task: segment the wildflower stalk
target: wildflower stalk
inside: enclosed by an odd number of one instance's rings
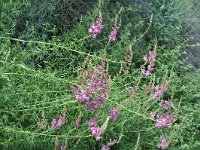
[[[138,38],[134,38],[130,43],[132,44],[130,45],[133,45],[140,40],[147,34],[151,27],[153,18],[153,13],[150,17],[149,21],[148,26],[144,33],[139,36]]]
[[[117,21],[119,16],[123,10],[123,6],[122,6],[117,14],[116,13],[115,20],[115,24],[117,24]],[[119,24],[118,25],[118,29],[121,25],[121,20]]]
[[[99,16],[102,16],[101,10],[102,4],[104,1],[103,2],[100,0],[99,1],[98,7],[99,9]]]
[[[119,12],[116,14],[114,24],[112,28],[112,30],[109,36],[109,42],[114,42],[116,39],[116,35],[117,37],[118,30],[121,24],[121,20],[120,22],[117,26],[117,21],[120,14],[123,9],[123,7],[121,7]]]
[[[109,40],[103,50],[102,61],[101,62],[103,67],[107,66],[106,65],[106,59],[107,51],[106,51],[108,44],[109,46]]]
[[[157,40],[156,38],[154,45],[154,46],[151,52],[149,52],[149,55],[145,55],[144,57],[144,61],[147,63],[148,63],[147,69],[141,69],[141,74],[144,76],[149,76],[154,69],[154,65],[156,57],[156,52],[157,44]]]
[[[134,147],[134,150],[137,150],[139,145],[140,138],[140,134],[139,132],[136,144]]]

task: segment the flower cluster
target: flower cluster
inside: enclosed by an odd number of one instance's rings
[[[171,100],[165,100],[164,103],[161,104],[160,107],[161,108],[165,110],[168,110],[170,108],[171,104]]]
[[[96,22],[91,24],[91,26],[90,26],[88,31],[90,31],[88,32],[92,34],[92,38],[96,39],[95,38],[99,35],[97,34],[100,34],[102,29],[103,29],[104,25],[102,23],[102,16],[99,16],[96,21]]]
[[[92,118],[88,121],[88,124],[90,128],[90,130],[93,136],[94,135],[96,139],[96,141],[102,140],[101,139],[102,137],[101,136],[103,132],[103,129],[100,127],[98,127],[97,122],[98,121]]]
[[[89,128],[90,127],[98,126],[97,125],[97,120],[96,120],[92,118],[88,121]]]
[[[112,108],[111,110],[110,108],[109,115],[110,119],[113,119],[111,120],[116,121],[119,115],[119,109],[117,108]]]
[[[101,138],[102,130],[100,127],[91,127],[90,130],[93,136],[94,135],[96,139],[96,141],[100,141],[102,137]]]
[[[97,66],[92,72],[91,69],[86,70],[86,79],[85,77],[86,84],[86,88],[79,88],[76,86],[71,86],[72,93],[74,93],[78,101],[86,103],[85,104],[85,108],[89,109],[92,111],[96,110],[98,109],[100,105],[105,105],[105,103],[107,96],[107,80],[108,82],[107,74],[106,70],[101,70],[101,66]]]
[[[66,119],[66,112],[65,112],[61,114],[59,119],[58,120],[58,121],[55,119],[52,120],[51,125],[52,123],[52,128],[56,130],[60,129],[61,126],[65,124],[66,120],[65,117]]]
[[[96,120],[92,118],[88,121],[88,123],[90,130],[91,134],[96,138],[96,141],[100,141],[102,139],[102,135],[104,134],[108,124],[109,118],[108,116],[106,120],[104,123],[100,128],[97,123],[97,118]]]
[[[168,113],[167,112],[171,106],[172,99],[171,101],[171,99],[167,99],[169,100],[166,100],[160,104],[160,109],[161,109],[163,113],[163,109],[165,113],[157,114],[155,120],[156,122],[155,127],[159,129],[162,129],[166,127],[170,128],[171,127],[173,122],[175,121],[176,117],[175,115],[172,115]],[[169,81],[166,80],[165,82],[161,84],[156,86],[154,94],[152,98],[154,100],[160,100],[163,96],[164,92],[166,92],[168,88],[169,84]],[[161,144],[158,144],[157,147],[163,149],[167,149],[169,147],[169,143],[164,136],[161,136]],[[155,112],[150,112],[150,118],[153,119],[154,119],[155,115]]]
[[[158,100],[163,97],[164,92],[167,91],[169,83],[170,82],[166,81],[165,82],[161,84],[156,86],[155,88],[155,92],[153,96],[152,97],[153,100]]]
[[[102,23],[102,16],[99,16],[96,21],[96,22],[91,24],[88,30],[89,33],[91,33],[93,39],[97,39],[96,38],[101,32],[101,31],[104,27],[104,25]],[[112,30],[109,35],[109,42],[113,42],[117,39],[116,38],[118,32],[118,28],[116,24],[115,22],[115,24],[112,28]]]
[[[169,147],[169,143],[164,135],[160,137],[160,139],[161,143],[157,145],[157,147],[163,149],[167,149]]]
[[[116,39],[117,34],[118,30],[118,29],[115,25],[113,28],[112,26],[112,30],[109,36],[109,42],[114,42]]]
[[[157,115],[156,120],[156,126],[155,124],[156,128],[163,128],[167,126],[168,127],[170,127],[173,122],[174,122],[175,118],[173,115],[165,114],[161,115]]]
[[[169,128],[171,127],[173,122],[174,122],[176,118],[177,117],[169,114],[165,114],[159,115],[159,113],[156,117],[156,123],[155,127],[159,129],[166,128],[164,127],[169,127]],[[161,136],[160,141],[161,139],[161,144],[158,144],[157,147],[162,149],[166,149],[168,148],[170,143],[168,142],[167,141],[165,137],[163,136]],[[153,119],[154,119],[155,115],[155,113],[154,112],[150,112],[150,118]]]
[[[155,59],[155,49],[153,49],[149,54],[149,56],[145,55],[144,57],[144,61],[150,64],[147,66],[147,70],[143,69],[141,69],[141,74],[145,76],[151,75],[149,74],[153,71],[154,67],[153,69],[154,65]]]

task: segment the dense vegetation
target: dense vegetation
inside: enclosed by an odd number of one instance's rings
[[[93,150],[136,150],[163,149],[182,150],[186,149],[195,150],[200,149],[200,109],[200,82],[198,52],[199,13],[200,8],[198,0],[151,0],[151,3],[147,0],[102,0],[98,1],[78,0],[1,0],[0,5],[0,101],[0,149],[20,149]]]

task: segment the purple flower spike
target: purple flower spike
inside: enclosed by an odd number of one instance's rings
[[[107,96],[108,94],[108,85],[107,81],[110,80],[107,78],[107,74],[106,70],[102,70],[101,66],[96,66],[96,69],[92,68],[89,68],[83,72],[83,74],[85,77],[85,81],[81,83],[83,84],[85,88],[79,88],[76,86],[72,85],[71,88],[72,93],[74,94],[77,100],[83,103],[84,103],[85,107],[86,108],[93,112],[94,111],[98,109],[101,105],[105,105]]]
[[[71,89],[72,93],[77,94],[78,93],[78,89],[77,86],[73,85],[72,84]]]
[[[96,141],[99,141],[103,138],[101,136],[97,136],[95,137]]]
[[[161,136],[160,139],[161,143],[157,145],[157,147],[163,150],[168,148],[170,143],[168,142],[165,136]]]
[[[95,137],[96,141],[100,141],[102,138],[102,134],[103,134],[105,130],[103,126],[101,127],[100,128],[97,124],[97,120],[94,120],[92,117],[88,122],[88,123],[90,130],[91,134]]]
[[[112,27],[112,30],[109,36],[109,42],[114,42],[116,39],[117,34],[118,30],[117,27]]]
[[[54,129],[58,129],[57,124],[57,120],[55,119],[53,119],[51,123],[52,125],[53,130]]]
[[[119,115],[119,109],[117,108],[112,108],[111,110],[110,108],[109,115],[110,119],[113,119],[111,120],[116,121]]]
[[[155,115],[155,113],[154,112],[150,112],[150,118],[153,119],[154,119]]]
[[[102,150],[110,150],[110,147],[108,146],[103,145],[101,149]]]
[[[107,71],[106,73],[106,70],[103,70],[99,72],[99,75],[103,76],[106,75]]]
[[[157,115],[156,122],[156,126],[155,124],[156,128],[163,128],[167,126],[168,127],[170,127],[174,121],[175,119],[176,118],[172,115],[165,114],[163,115]]]
[[[95,119],[91,118],[88,122],[89,127],[96,127],[97,125],[97,121]]]
[[[65,124],[66,120],[65,117],[66,119],[66,112],[63,112],[61,116],[60,114],[60,119],[59,117],[58,121],[55,119],[52,120],[51,125],[52,123],[52,128],[56,130],[60,129],[61,126]]]
[[[101,133],[102,129],[99,127],[91,127],[91,133],[94,135],[100,133]]]
[[[153,96],[152,97],[153,100],[158,100],[162,98],[165,91],[167,91],[169,83],[170,82],[166,81],[165,82],[161,84],[156,86],[155,88],[155,92]]]
[[[165,110],[168,110],[169,109],[171,105],[171,101],[169,100],[165,100],[164,103],[161,104],[160,107]]]
[[[93,136],[94,134],[96,141],[100,141],[102,137],[101,136],[102,132],[102,128],[98,127],[91,127],[90,130]]]
[[[89,28],[88,32],[92,34],[92,38],[96,39],[95,38],[99,35],[97,34],[100,34],[102,29],[103,29],[104,25],[102,23],[102,18],[103,17],[99,16],[94,24],[93,22]]]
[[[148,63],[150,64],[148,65],[146,71],[145,69],[141,69],[141,73],[143,76],[147,76],[151,74],[151,73],[154,69],[155,55],[155,48],[153,48],[153,50],[149,53],[148,57],[146,54],[143,59],[143,60]]]
[[[96,70],[98,70],[102,68],[102,66],[98,65],[96,66]]]

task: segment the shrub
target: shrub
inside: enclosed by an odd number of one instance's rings
[[[59,1],[50,1],[58,7],[53,8],[47,1],[41,2],[41,8],[37,12],[44,12],[41,16],[37,14],[30,16],[29,11],[23,16],[32,18],[35,24],[47,23],[47,28],[52,34],[51,38],[42,37],[48,32],[41,32],[42,36],[38,36],[40,32],[38,27],[27,23],[21,32],[17,23],[23,12],[18,11],[20,4],[12,1],[5,3],[1,6],[6,18],[2,17],[0,44],[1,49],[0,56],[0,91],[1,107],[0,132],[2,136],[1,145],[3,149],[13,149],[17,148],[30,149],[63,149],[110,149],[145,149],[168,148],[175,149],[181,145],[181,148],[191,147],[195,149],[198,145],[198,120],[195,113],[198,110],[186,109],[187,104],[193,105],[197,89],[190,91],[194,83],[188,81],[190,77],[184,77],[183,73],[187,69],[179,59],[183,47],[179,38],[181,26],[175,17],[171,16],[169,10],[170,4],[164,1],[152,1],[152,15],[145,14],[141,15],[141,11],[129,1],[101,1],[86,12],[82,8],[76,13],[72,11],[72,18],[69,23],[74,27],[69,29],[61,23],[66,23],[64,17],[59,18],[54,16],[64,12],[61,10],[57,12],[57,8],[70,9],[67,15],[71,16],[72,9]],[[37,9],[29,6],[39,1],[24,1],[25,10]],[[192,147],[191,140],[185,135],[190,134],[189,126],[194,132],[191,138],[197,143]],[[75,2],[69,1],[67,5],[79,9],[79,3],[74,7]],[[17,6],[12,10],[18,12],[13,16],[13,12],[9,10],[13,5]],[[79,20],[79,15],[82,11],[85,15]],[[185,113],[194,119],[189,121]],[[192,101],[185,104],[187,97]],[[66,31],[57,35],[57,31]],[[4,23],[10,19],[10,24]],[[47,3],[49,8],[45,9],[45,7]],[[183,84],[188,86],[184,88]],[[164,9],[160,8],[165,5]],[[83,1],[79,1],[81,5]]]

